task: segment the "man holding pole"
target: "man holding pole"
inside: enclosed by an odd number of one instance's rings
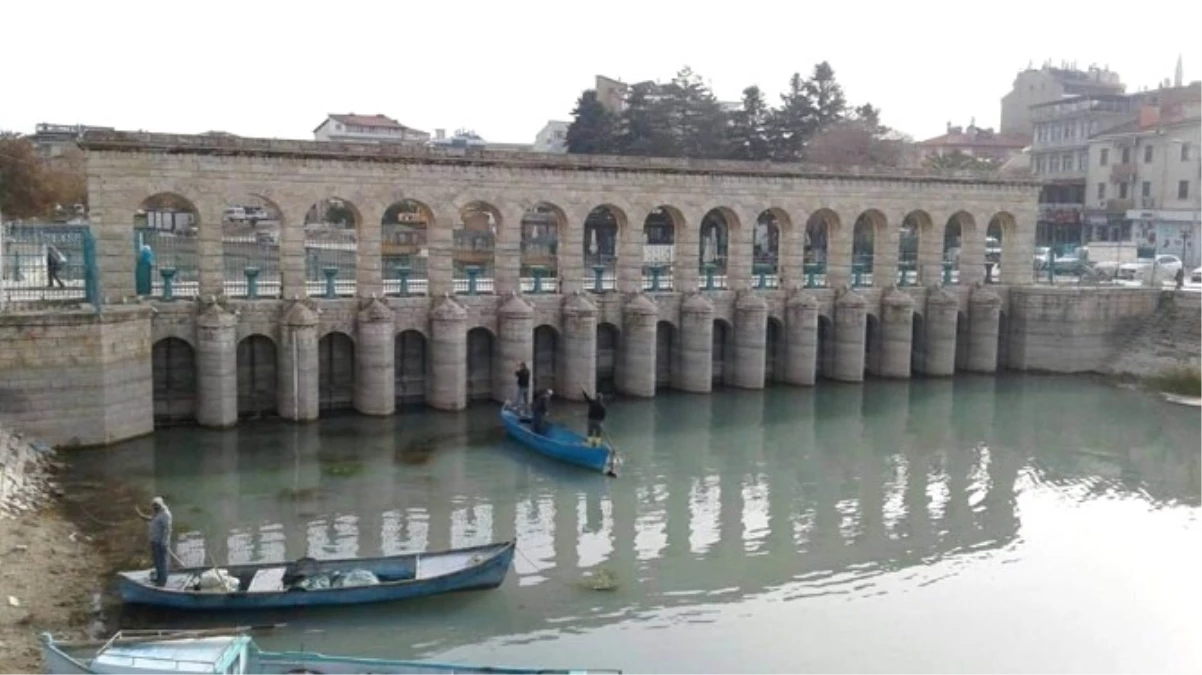
[[[157,586],[162,587],[166,584],[169,568],[168,555],[172,532],[172,514],[166,506],[162,497],[155,497],[151,503],[152,515],[144,515],[139,508],[138,513],[143,519],[148,521],[148,536],[155,572],[154,582]]]

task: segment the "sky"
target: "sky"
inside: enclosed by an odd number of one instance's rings
[[[1178,56],[1183,56],[1186,81],[1202,79],[1202,42],[1188,39],[1202,23],[1202,2],[1147,0],[1134,5],[1015,1],[986,3],[920,2],[835,3],[745,0],[711,4],[658,1],[548,2],[535,0],[435,2],[270,2],[266,0],[177,0],[173,2],[7,0],[0,11],[0,20],[9,27],[0,45],[6,64],[0,95],[0,129],[32,133],[37,123],[83,124],[176,133],[223,131],[244,136],[309,139],[328,113],[384,114],[421,130],[469,128],[492,142],[530,142],[549,119],[568,120],[578,96],[601,74],[628,82],[669,79],[684,65],[705,77],[721,100],[739,100],[744,87],[759,84],[774,104],[793,71],[808,75],[816,62],[830,61],[850,103],[870,102],[883,110],[883,122],[920,140],[942,134],[947,123],[997,127],[1001,98],[1028,63],[1074,61],[1083,68],[1094,62],[1118,71],[1130,92],[1172,76]]]

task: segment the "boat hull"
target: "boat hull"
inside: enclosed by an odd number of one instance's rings
[[[516,547],[514,542],[436,553],[385,557],[318,561],[322,571],[336,570],[344,572],[356,569],[370,570],[382,579],[404,579],[367,586],[297,590],[217,592],[180,590],[155,586],[149,582],[149,571],[118,573],[118,590],[125,603],[188,611],[244,611],[367,604],[397,601],[460,591],[497,588],[503,581],[511,567]],[[440,562],[444,568],[457,562],[454,556],[481,556],[480,562],[442,573],[423,576],[422,566],[437,570]],[[278,564],[227,567],[231,576],[245,576],[267,568],[279,568]],[[193,577],[209,568],[195,568],[172,572],[171,579]]]
[[[586,438],[560,425],[548,422],[547,435],[536,434],[514,411],[502,408],[501,419],[508,435],[537,453],[570,464],[602,472],[609,472],[613,470],[613,451],[608,445],[593,447],[588,445]]]

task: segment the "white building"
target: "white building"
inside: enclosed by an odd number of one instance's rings
[[[537,134],[533,147],[534,152],[555,153],[567,153],[566,137],[567,131],[571,123],[567,121],[549,120]]]
[[[422,145],[429,141],[430,133],[407,127],[384,115],[361,115],[350,113],[348,114],[331,114],[313,131],[315,140],[322,141],[353,143],[388,143]]]

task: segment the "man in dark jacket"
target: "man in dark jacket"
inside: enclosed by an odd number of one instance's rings
[[[588,404],[588,411],[587,415],[588,423],[588,441],[591,446],[596,447],[600,445],[603,432],[603,425],[606,415],[606,408],[602,400],[602,395],[598,393],[595,398],[588,395],[586,391],[582,390],[582,394]]]
[[[529,389],[530,385],[530,372],[525,362],[521,362],[518,369],[515,373],[518,391],[517,402],[519,410],[527,410],[530,405]]]
[[[545,435],[546,427],[545,418],[549,411],[549,401],[553,393],[549,388],[535,396],[532,408],[532,429],[536,434]]]

